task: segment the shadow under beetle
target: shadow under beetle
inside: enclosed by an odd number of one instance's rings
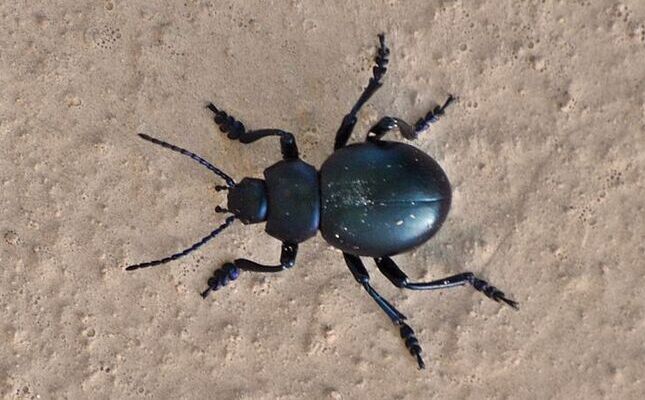
[[[207,107],[214,115],[214,121],[229,138],[247,144],[266,137],[276,136],[280,138],[282,160],[264,170],[264,179],[246,178],[237,183],[229,176],[196,154],[144,134],[139,135],[144,139],[190,157],[226,181],[226,186],[216,186],[217,191],[228,190],[227,209],[218,206],[215,211],[229,214],[224,223],[189,248],[162,259],[129,266],[127,271],[160,265],[187,255],[213,238],[237,219],[246,224],[265,222],[267,234],[283,242],[279,265],[266,266],[247,259],[238,259],[217,269],[208,281],[208,288],[202,293],[203,297],[238,278],[240,271],[275,273],[291,268],[295,262],[298,244],[314,236],[318,230],[329,244],[342,251],[348,268],[358,282],[400,330],[400,334],[411,355],[416,358],[419,368],[425,367],[420,346],[413,329],[405,322],[407,318],[371,286],[369,275],[360,257],[373,257],[379,271],[397,287],[414,290],[436,290],[469,284],[496,302],[501,301],[517,309],[518,303],[507,298],[503,292],[468,272],[424,283],[412,282],[390,257],[409,250],[427,241],[439,230],[449,211],[451,200],[451,188],[445,173],[436,161],[418,149],[407,144],[382,140],[384,135],[397,128],[406,139],[413,140],[441,116],[454,99],[451,95],[442,105],[434,108],[412,126],[401,119],[386,116],[371,127],[365,142],[346,145],[356,123],[358,111],[381,86],[388,61],[389,51],[385,43],[384,35],[380,34],[373,76],[357,101],[343,120],[336,134],[334,152],[323,164],[320,171],[300,159],[293,134],[277,129],[246,130],[243,124],[211,103]]]

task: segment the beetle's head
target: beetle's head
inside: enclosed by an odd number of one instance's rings
[[[228,208],[242,223],[247,224],[257,223],[265,221],[267,217],[268,203],[266,193],[266,188],[264,180],[252,178],[245,178],[228,190]]]

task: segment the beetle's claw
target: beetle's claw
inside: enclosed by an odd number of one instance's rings
[[[519,311],[519,303],[513,300],[509,299],[505,296],[504,292],[500,291],[493,287],[496,291],[492,294],[491,298],[497,302],[502,302],[508,305],[514,309]]]
[[[488,296],[497,302],[503,302],[511,307],[516,310],[519,310],[519,303],[513,300],[509,299],[505,296],[505,293],[492,286],[489,287],[492,289],[492,293]],[[487,295],[489,294],[485,292]]]
[[[503,297],[499,297],[497,301],[502,301],[511,307],[516,310],[519,310],[519,303],[515,301],[502,296]]]
[[[417,354],[416,356],[419,368],[420,369],[425,369],[425,364],[422,358],[421,354]]]
[[[383,33],[379,33],[378,36],[381,49],[382,48],[386,47],[385,40],[385,33],[381,32]]]

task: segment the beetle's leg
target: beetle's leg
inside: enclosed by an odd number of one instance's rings
[[[232,263],[227,263],[213,273],[213,276],[208,281],[208,288],[200,294],[205,299],[211,290],[215,291],[228,284],[228,282],[236,279],[239,275],[240,270],[256,272],[274,273],[288,269],[294,266],[298,248],[298,244],[283,242],[281,251],[280,264],[276,266],[272,266],[262,265],[247,259],[237,259]]]
[[[208,295],[211,290],[215,291],[226,285],[231,281],[236,280],[239,276],[240,270],[235,264],[231,263],[225,263],[222,267],[214,271],[213,275],[208,279],[208,288],[201,293],[201,296],[205,299]]]
[[[361,95],[348,114],[344,117],[341,125],[336,133],[334,149],[340,148],[346,145],[357,121],[357,114],[360,109],[369,99],[382,85],[381,81],[387,70],[389,51],[385,43],[384,33],[378,34],[380,45],[375,60],[376,66],[373,67],[373,75],[370,79],[368,85],[364,90]]]
[[[425,364],[422,358],[422,350],[414,331],[405,321],[407,318],[377,292],[373,288],[369,282],[369,275],[360,258],[356,256],[347,253],[343,253],[346,262],[355,279],[357,280],[388,316],[400,329],[400,336],[404,339],[406,347],[412,356],[416,358],[420,369],[425,368]]]
[[[459,274],[429,282],[423,283],[419,283],[409,282],[407,275],[401,270],[391,258],[387,257],[374,258],[378,268],[383,274],[388,279],[397,287],[413,290],[433,290],[449,288],[468,284],[472,285],[475,289],[483,293],[488,297],[498,302],[502,301],[515,309],[518,309],[518,303],[505,297],[504,293],[484,280],[477,278],[473,273],[469,272]]]
[[[430,124],[436,122],[440,116],[444,115],[444,110],[456,99],[450,94],[442,106],[437,106],[426,114],[426,116],[418,120],[413,126],[401,119],[387,116],[378,121],[370,130],[367,136],[367,140],[373,141],[377,141],[387,133],[390,131],[398,128],[401,133],[406,139],[413,140],[417,138],[420,133],[428,128]]]
[[[247,132],[238,139],[242,143],[251,143],[262,138],[272,136],[279,136],[280,138],[281,151],[284,159],[286,160],[298,158],[298,150],[295,139],[292,133],[276,129],[264,129],[260,130],[256,130]]]
[[[282,245],[280,260],[280,264],[276,266],[270,266],[262,265],[246,259],[237,259],[234,261],[235,265],[241,269],[246,271],[270,273],[283,271],[294,266],[298,249],[298,244],[283,242]]]
[[[238,140],[242,143],[246,144],[251,143],[262,138],[272,136],[280,136],[280,141],[282,154],[284,159],[293,159],[298,158],[298,151],[295,139],[292,133],[287,132],[277,129],[266,129],[250,131],[246,131],[244,124],[238,121],[233,117],[228,115],[225,111],[219,109],[210,102],[206,107],[214,113],[214,120],[222,132],[227,133],[227,137],[232,140]]]
[[[431,123],[435,123],[444,113],[445,109],[456,99],[450,94],[442,106],[437,106],[433,109],[429,111],[424,117],[419,119],[415,124],[414,129],[415,135],[414,139],[420,133],[424,131],[429,127]]]
[[[232,140],[237,140],[246,132],[244,124],[233,117],[229,115],[224,111],[217,108],[213,103],[209,103],[206,107],[214,113],[214,121],[219,127],[222,132],[227,133],[227,137]]]

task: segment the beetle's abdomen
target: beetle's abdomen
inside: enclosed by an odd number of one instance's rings
[[[313,237],[319,228],[320,216],[320,198],[318,174],[314,167],[298,159],[281,161],[266,169],[264,173],[267,190],[268,208],[267,222],[265,229],[269,235],[283,241],[293,243],[299,243]]]
[[[449,182],[443,170],[432,158],[414,147],[403,143],[381,141],[377,144],[369,142],[347,146],[338,150],[325,161],[320,171],[321,189],[321,232],[326,241],[345,252],[360,256],[380,257],[404,252],[426,241],[436,233],[445,219],[450,208],[451,190]]]

